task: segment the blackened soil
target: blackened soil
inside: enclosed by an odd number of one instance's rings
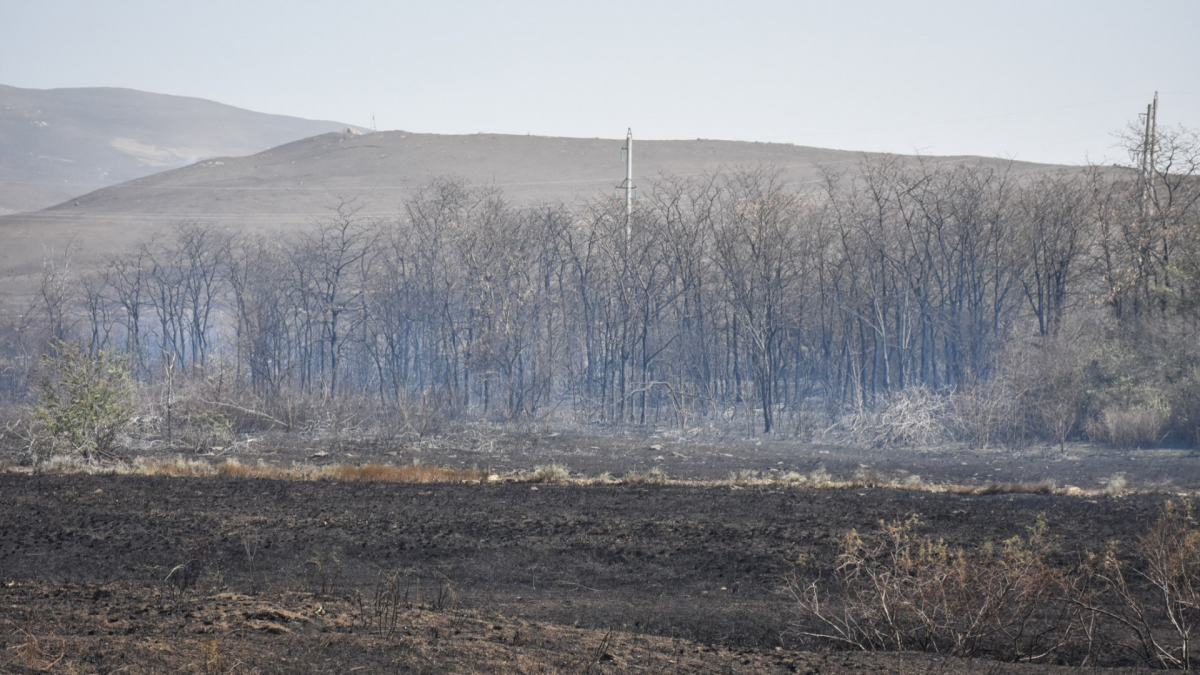
[[[6,613],[38,613],[29,597],[8,601],[20,588],[103,588],[116,582],[174,598],[215,597],[216,592],[337,598],[372,597],[382,574],[400,571],[412,604],[444,610],[450,607],[548,626],[688,641],[689,645],[759,654],[815,648],[789,632],[792,608],[780,590],[788,573],[825,574],[840,537],[851,528],[863,529],[913,513],[921,514],[925,528],[955,545],[997,541],[1021,533],[1044,513],[1065,565],[1113,540],[1132,542],[1155,518],[1164,498],[1155,496],[1092,499],[1021,494],[970,496],[888,490],[830,490],[633,485],[591,486],[521,484],[421,485],[116,476],[0,474],[0,580]]]

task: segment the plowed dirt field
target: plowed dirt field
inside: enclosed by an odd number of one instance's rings
[[[1044,513],[1064,565],[1112,540],[1133,541],[1155,518],[1165,496],[1088,497],[1028,494],[962,495],[886,489],[650,485],[412,484],[309,482],[252,479],[8,474],[0,476],[0,671],[9,672],[651,672],[1058,672],[1052,665],[1010,665],[918,655],[836,653],[797,634],[795,606],[781,591],[788,574],[827,575],[841,535],[916,512],[926,528],[954,544],[970,545],[1019,535]]]

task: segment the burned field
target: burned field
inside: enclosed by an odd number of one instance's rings
[[[981,667],[978,661],[912,653],[856,652],[803,635],[817,628],[786,590],[789,582],[831,578],[847,531],[876,531],[880,524],[920,514],[920,531],[968,549],[1025,535],[1041,515],[1054,542],[1050,563],[1067,569],[1115,540],[1129,547],[1155,522],[1166,498],[1160,494],[1083,497],[1030,494],[965,495],[898,489],[819,489],[773,485],[695,484],[537,484],[499,481],[462,484],[413,484],[113,475],[33,475],[0,473],[0,621],[4,672],[158,672],[168,668],[196,672],[564,671],[724,672],[728,671],[831,672],[854,670],[963,672]],[[1136,657],[1113,646],[1097,650],[1096,660],[1107,666],[1136,665]],[[1053,671],[1063,656],[1013,668]]]

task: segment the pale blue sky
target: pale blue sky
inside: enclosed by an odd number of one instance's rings
[[[926,0],[866,2],[529,2],[207,1],[142,0],[0,0],[0,83],[31,88],[114,86],[206,98],[249,109],[370,126],[373,113],[379,128],[441,133],[487,132],[617,138],[630,126],[640,139],[710,138],[783,142],[843,149],[935,154],[976,154],[1065,163],[1118,159],[1113,136],[1160,91],[1159,123],[1200,129],[1200,0],[943,2]]]

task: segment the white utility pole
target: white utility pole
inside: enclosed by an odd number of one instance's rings
[[[631,241],[632,235],[632,214],[634,189],[633,178],[633,165],[632,152],[633,140],[631,128],[627,131],[626,145],[622,150],[626,163],[627,174],[623,183],[617,187],[626,191],[626,228],[627,242]]]

